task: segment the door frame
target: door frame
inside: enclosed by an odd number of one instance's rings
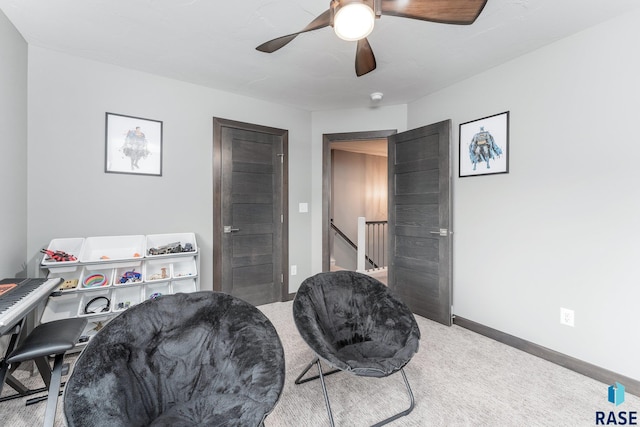
[[[289,244],[288,233],[288,219],[289,215],[288,208],[288,130],[281,129],[215,117],[213,117],[213,158],[212,162],[213,180],[213,241],[213,291],[222,291],[222,252],[221,254],[223,229],[222,218],[222,127],[232,128],[278,136],[282,139],[282,181],[281,185],[282,205],[281,261],[281,281],[280,300],[285,301],[289,294],[288,255]]]
[[[331,142],[383,139],[398,132],[395,128],[388,130],[340,133],[328,134],[323,134],[323,152],[322,181],[322,272],[330,271],[330,230],[331,208],[331,178],[332,174],[331,147]]]

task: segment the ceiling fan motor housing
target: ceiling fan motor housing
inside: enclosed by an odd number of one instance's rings
[[[373,5],[373,0],[332,0],[330,5],[331,15],[330,24],[332,25],[337,36],[342,39],[348,41],[355,41],[360,40],[368,36],[373,30],[376,17]]]
[[[380,6],[380,0],[331,0],[330,5],[331,17],[330,24],[333,28],[334,24],[334,19],[336,14],[338,10],[348,4],[353,3],[364,4],[370,7],[374,12],[375,18],[379,19],[381,15]]]

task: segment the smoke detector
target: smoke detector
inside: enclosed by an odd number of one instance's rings
[[[374,92],[370,94],[370,99],[375,102],[377,102],[381,101],[383,97],[383,93],[381,92]]]

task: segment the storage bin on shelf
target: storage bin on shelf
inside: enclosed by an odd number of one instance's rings
[[[149,259],[145,261],[143,269],[143,282],[167,281],[171,279],[171,268],[172,264],[171,259],[166,258],[162,259],[155,259],[153,260]]]
[[[171,283],[171,293],[175,294],[178,293],[188,293],[197,291],[196,284],[196,279],[183,279],[181,280],[173,280]]]
[[[41,323],[45,323],[57,320],[76,317],[78,312],[78,307],[80,303],[81,295],[77,293],[68,293],[54,297],[50,297],[45,307],[40,320]]]
[[[84,245],[85,239],[83,238],[63,238],[59,239],[55,239],[51,240],[45,251],[57,252],[60,251],[72,256],[76,259],[72,260],[67,260],[57,261],[45,253],[43,256],[42,265],[47,267],[51,266],[60,267],[72,265],[78,263]]]
[[[118,268],[115,268],[112,283],[116,287],[121,286],[140,285],[143,281],[142,266],[142,262],[138,262],[133,265],[124,265]]]
[[[130,307],[140,303],[143,297],[143,288],[141,284],[138,284],[130,286],[126,286],[114,289],[112,292],[113,296],[112,301],[112,310],[114,313],[123,311]]]
[[[83,332],[80,337],[79,342],[81,344],[87,343],[98,332],[111,320],[112,320],[114,316],[96,316],[88,319],[87,324]]]
[[[171,294],[170,282],[166,281],[168,282],[149,283],[144,286],[144,294],[143,299],[146,300],[165,295]]]
[[[90,237],[86,238],[80,260],[83,263],[91,263],[98,262],[107,263],[142,258],[145,252],[145,236],[141,235],[133,235],[131,236],[110,236]]]
[[[179,254],[194,255],[197,253],[197,247],[195,235],[194,233],[175,233],[171,234],[163,234],[147,235],[145,245],[146,251],[145,256],[150,258],[157,257],[168,257],[175,256]]]
[[[81,266],[76,264],[75,266],[62,267],[62,268],[53,267],[49,268],[49,273],[47,278],[51,279],[62,278],[64,281],[58,286],[57,291],[62,291],[63,293],[74,292],[80,287],[80,280],[83,269]]]
[[[79,283],[78,290],[83,291],[94,290],[100,288],[105,288],[111,286],[111,282],[114,270],[113,268],[102,268],[98,265],[88,265],[83,267]]]
[[[82,293],[79,305],[77,307],[77,316],[82,317],[88,316],[103,315],[110,313],[112,310],[112,290],[108,288],[104,289],[93,290]]]
[[[179,259],[179,258],[173,260],[171,264],[171,278],[178,279],[197,275],[196,262],[194,258],[190,257],[190,258]]]

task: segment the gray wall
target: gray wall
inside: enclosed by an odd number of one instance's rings
[[[22,272],[27,252],[27,49],[27,43],[0,10],[0,74],[0,199],[1,203],[0,214],[0,278],[26,274]]]
[[[457,179],[458,148],[454,149],[454,313],[477,322],[633,378],[640,379],[640,342],[638,338],[640,287],[636,265],[640,257],[640,199],[637,188],[640,153],[638,122],[640,91],[640,57],[635,43],[640,39],[640,10],[563,40],[408,105],[408,127],[413,128],[449,118],[453,119],[453,142],[458,145],[458,124],[510,109],[510,174]],[[560,306],[575,310],[575,328],[560,325]]]
[[[290,262],[298,266],[298,275],[290,279],[290,287],[297,289],[300,281],[310,275],[310,215],[297,213],[298,203],[310,193],[310,158],[307,145],[310,138],[311,113],[304,111],[62,54],[30,45],[28,81],[29,86],[28,217],[28,253],[30,257],[30,270],[37,271],[38,251],[53,238],[117,235],[196,232],[201,253],[201,288],[212,289],[212,252],[213,209],[212,160],[213,116],[289,130]],[[104,173],[105,131],[105,111],[163,121],[163,177],[110,174]]]

